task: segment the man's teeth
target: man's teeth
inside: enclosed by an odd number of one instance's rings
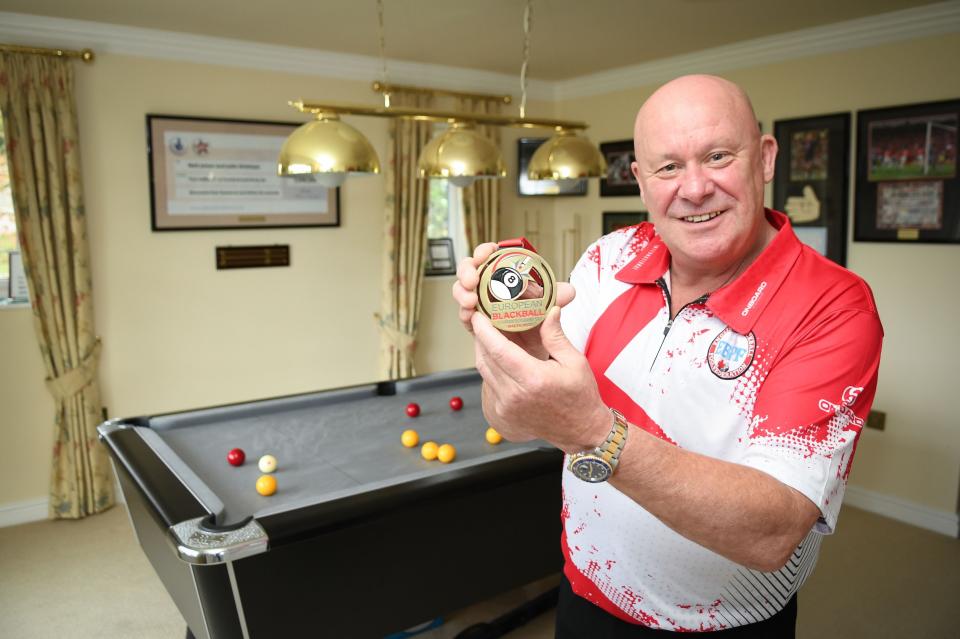
[[[683,220],[688,222],[697,223],[706,221],[714,218],[722,213],[719,211],[714,211],[704,214],[685,217],[684,216]]]

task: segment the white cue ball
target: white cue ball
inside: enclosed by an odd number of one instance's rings
[[[263,456],[259,459],[258,466],[260,471],[264,473],[271,473],[275,471],[277,467],[277,461],[275,457],[269,454]]]

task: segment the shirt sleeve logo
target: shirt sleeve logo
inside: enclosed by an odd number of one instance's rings
[[[738,334],[728,327],[723,329],[711,343],[708,349],[707,360],[710,369],[713,374],[722,379],[734,379],[742,375],[749,368],[753,361],[756,345],[755,337],[752,331],[746,335]]]

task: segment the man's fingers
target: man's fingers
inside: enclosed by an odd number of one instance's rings
[[[475,290],[479,283],[479,275],[476,266],[471,258],[464,258],[458,263],[457,272],[457,283],[461,285],[463,289],[468,291]]]
[[[507,377],[519,382],[523,380],[530,365],[539,362],[520,346],[509,339],[494,326],[487,317],[479,313],[475,313],[471,319],[475,340],[478,344],[491,368],[498,369],[500,377]]]
[[[477,246],[474,251],[473,258],[476,267],[489,257],[499,246],[495,243],[490,242],[488,243],[484,243]]]
[[[557,305],[562,308],[571,302],[575,298],[576,292],[573,286],[566,282],[557,282]]]
[[[454,282],[452,289],[452,293],[454,300],[458,303],[461,308],[470,309],[476,308],[478,300],[475,290],[469,290],[464,287],[459,280]]]
[[[560,324],[560,310],[559,306],[553,306],[548,312],[540,328],[541,340],[550,357],[561,364],[565,364],[575,358],[583,357],[569,341],[564,333]]]
[[[487,318],[476,312],[471,320],[471,330],[474,334],[474,342],[476,366],[482,377],[492,388],[501,394],[505,389],[515,387],[515,383],[503,369],[497,357],[493,355],[486,341],[496,337],[486,334],[487,327],[505,340],[504,336],[492,326]],[[478,326],[484,334],[483,339],[477,336]]]

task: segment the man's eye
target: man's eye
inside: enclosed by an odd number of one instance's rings
[[[721,161],[726,158],[729,154],[725,152],[716,152],[711,155],[710,158],[712,161],[717,162]]]
[[[674,163],[670,163],[670,164],[664,166],[659,169],[658,172],[662,173],[667,172],[672,172],[676,170],[678,166]]]

